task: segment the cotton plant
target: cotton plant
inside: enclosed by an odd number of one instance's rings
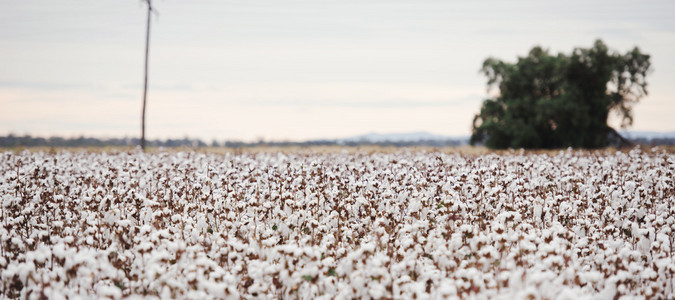
[[[558,153],[537,154],[515,151],[501,154],[471,155],[407,151],[388,153],[234,153],[218,154],[186,152],[139,153],[7,152],[0,154],[0,196],[1,204],[0,240],[1,296],[5,298],[186,298],[190,299],[291,298],[343,299],[360,298],[478,299],[485,298],[613,299],[619,297],[672,298],[675,293],[673,246],[675,223],[675,155],[656,149],[644,150],[637,148],[627,152],[563,150]]]

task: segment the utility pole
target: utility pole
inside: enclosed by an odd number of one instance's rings
[[[147,95],[148,79],[148,70],[149,48],[151,16],[152,9],[151,0],[146,0],[148,7],[147,19],[146,36],[145,59],[145,65],[144,88],[143,94],[142,113],[142,121],[141,140],[140,142],[142,150],[145,151],[146,147],[145,134],[145,126],[146,104]]]

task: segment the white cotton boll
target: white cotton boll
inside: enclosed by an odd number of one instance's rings
[[[634,222],[630,222],[630,226],[631,234],[633,238],[638,238],[640,235],[640,230],[638,225]]]
[[[472,233],[473,231],[473,226],[468,224],[465,224],[460,227],[460,232],[465,233]]]
[[[637,245],[637,249],[643,254],[649,256],[651,256],[651,248],[652,242],[648,237],[644,236],[640,236]]]
[[[34,256],[33,255],[33,260],[38,263],[44,263],[49,259],[52,254],[50,248],[46,245],[40,245],[35,251],[31,252]]]
[[[443,184],[445,185],[442,186],[442,190],[446,192],[449,192],[453,190],[454,184],[454,178],[453,180],[449,180]]]
[[[439,287],[437,291],[437,295],[445,299],[447,299],[457,297],[457,289],[456,284],[453,280],[447,279],[443,279],[439,285]]]
[[[540,223],[542,219],[543,205],[543,201],[539,198],[537,198],[533,203],[533,216],[534,220],[536,223]]]
[[[271,247],[275,245],[279,242],[280,238],[277,236],[272,236],[262,241],[262,244],[268,247]]]
[[[521,289],[517,292],[516,299],[537,299],[540,297],[536,297],[539,295],[536,288],[531,286],[529,286],[522,289]]]
[[[592,300],[593,298],[594,297],[586,296],[581,296],[583,295],[583,291],[582,290],[571,287],[569,288],[563,289],[558,293],[556,295],[554,299],[559,300]]]
[[[97,293],[99,298],[120,299],[122,296],[122,292],[118,287],[114,286],[101,285],[97,287]]]
[[[197,221],[196,228],[199,232],[204,233],[207,231],[208,227],[206,216],[202,214],[201,213],[198,217]]]
[[[658,273],[651,268],[641,268],[640,277],[645,280],[652,281],[650,280],[654,280],[658,277]]]
[[[581,282],[584,283],[596,284],[604,279],[604,275],[601,273],[597,271],[589,271],[587,272],[583,272],[579,273],[579,277]]]
[[[368,204],[368,201],[362,196],[360,196],[356,198],[356,204],[360,207],[364,206]]]
[[[143,235],[147,235],[153,231],[155,229],[150,225],[149,225],[145,224],[147,225],[142,225],[140,228],[140,234]]]
[[[15,201],[13,200],[18,198],[13,196],[7,195],[3,195],[2,199],[2,203],[3,209],[5,209],[11,207],[13,202]]]
[[[623,207],[626,203],[627,201],[625,197],[624,197],[619,189],[615,189],[611,194],[610,198],[612,202],[612,207],[615,208]]]
[[[573,209],[571,205],[567,202],[564,202],[560,204],[560,215],[563,217],[569,216],[571,213]]]
[[[369,284],[368,295],[369,295],[374,299],[378,299],[382,298],[385,294],[386,290],[385,286],[381,284],[376,283],[374,284]]]
[[[633,193],[636,189],[637,185],[636,182],[632,181],[628,181],[624,183],[624,189],[626,192],[626,194],[633,194]]]
[[[144,199],[143,204],[143,206],[148,207],[152,207],[159,206],[159,203],[156,201],[149,199]]]
[[[419,211],[422,206],[422,203],[418,200],[420,199],[412,199],[409,204],[408,206],[408,210],[410,213],[417,212]]]
[[[606,280],[604,289],[600,291],[601,292],[597,294],[595,299],[600,300],[613,300],[615,297],[617,293],[617,289],[616,280]]]

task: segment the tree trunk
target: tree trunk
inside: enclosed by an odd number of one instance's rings
[[[634,143],[620,135],[614,128],[608,126],[610,135],[614,137],[613,139],[616,140],[617,148],[621,148],[632,147],[634,146]]]

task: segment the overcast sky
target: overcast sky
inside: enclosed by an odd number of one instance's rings
[[[154,0],[158,14],[152,17],[147,129],[148,138],[188,137],[249,140],[297,140],[344,137],[372,132],[391,133],[422,131],[453,136],[470,135],[472,120],[486,95],[486,79],[477,72],[485,58],[492,56],[511,62],[537,44],[555,52],[570,52],[575,47],[589,47],[600,37],[610,48],[624,52],[636,46],[652,56],[653,71],[648,78],[649,96],[636,106],[633,130],[675,131],[675,53],[675,1],[563,1],[333,0],[256,0],[236,1],[214,0]],[[140,135],[146,5],[140,0],[0,0],[0,134],[16,134],[113,137]]]

